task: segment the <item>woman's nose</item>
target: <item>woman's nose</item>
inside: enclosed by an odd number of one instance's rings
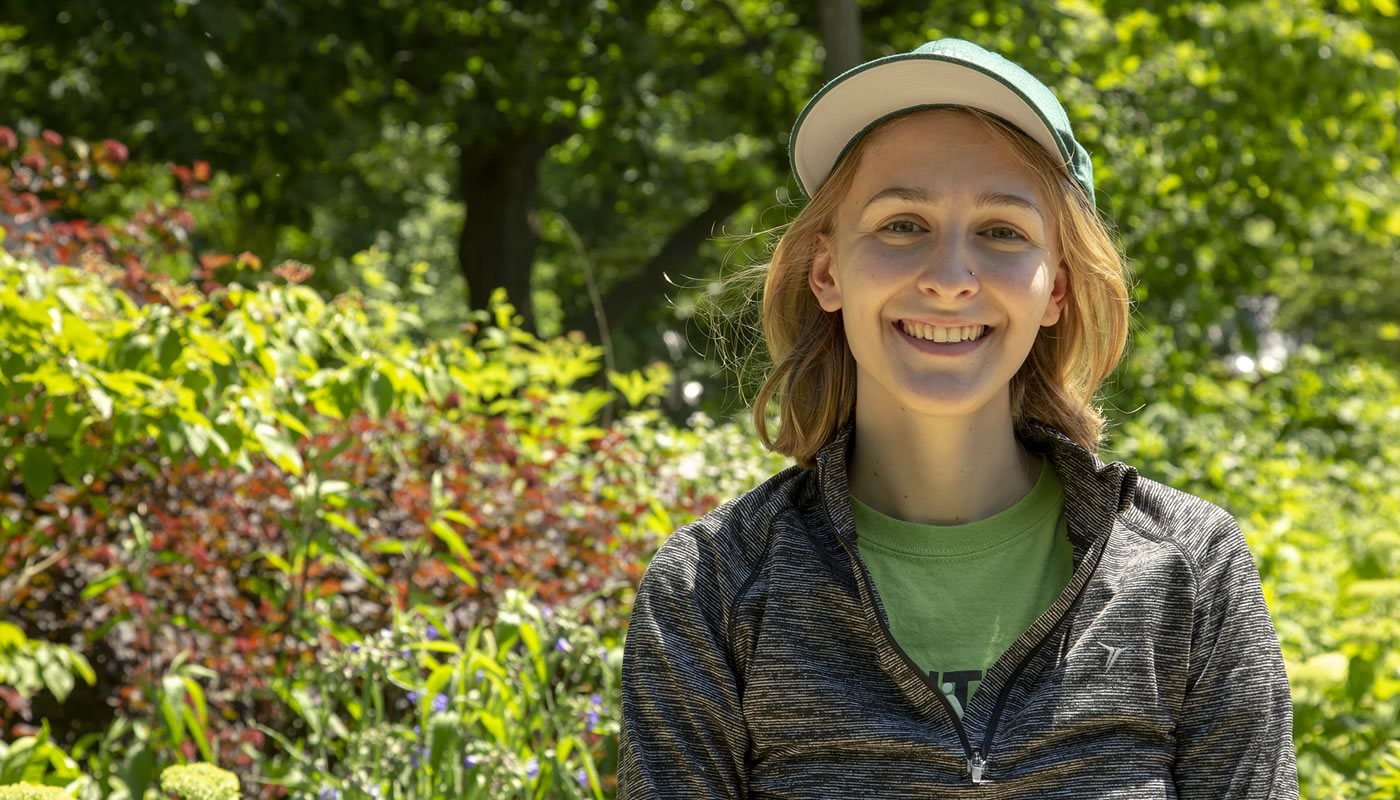
[[[958,236],[939,236],[934,247],[930,249],[921,266],[919,278],[920,289],[931,290],[941,294],[955,294],[976,286],[975,265],[971,263],[971,252]]]

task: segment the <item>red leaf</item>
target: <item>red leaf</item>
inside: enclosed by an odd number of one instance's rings
[[[106,139],[101,142],[101,148],[100,153],[106,158],[117,163],[123,163],[128,159],[129,153],[125,145],[113,139]]]
[[[233,257],[227,254],[218,253],[202,254],[200,260],[201,265],[207,270],[214,270],[233,262]]]

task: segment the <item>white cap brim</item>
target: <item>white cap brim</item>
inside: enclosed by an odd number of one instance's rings
[[[1049,127],[1032,105],[1010,86],[980,70],[945,60],[912,56],[888,60],[853,74],[831,86],[813,101],[796,125],[792,163],[804,191],[810,197],[824,183],[839,158],[855,137],[891,114],[926,105],[956,105],[972,107],[1001,117],[1032,137],[1057,159],[1064,158]]]

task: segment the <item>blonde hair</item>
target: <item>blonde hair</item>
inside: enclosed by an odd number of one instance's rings
[[[1060,255],[1068,275],[1067,302],[1057,323],[1039,334],[1025,362],[1010,381],[1010,403],[1014,424],[1030,418],[1056,428],[1097,454],[1108,422],[1093,400],[1096,393],[1117,366],[1127,347],[1131,313],[1127,266],[1117,241],[1081,188],[1046,150],[1018,129],[974,108],[936,108],[926,113],[967,113],[982,121],[1035,174],[1057,222]],[[768,261],[751,266],[737,277],[743,287],[763,286],[760,324],[770,361],[751,411],[757,434],[767,449],[793,457],[804,469],[814,467],[816,453],[854,412],[856,393],[856,363],[848,345],[839,313],[822,310],[809,285],[817,233],[831,234],[836,211],[852,183],[870,136],[868,132],[844,157],[779,239]],[[777,398],[780,422],[776,437],[770,437],[766,408]]]

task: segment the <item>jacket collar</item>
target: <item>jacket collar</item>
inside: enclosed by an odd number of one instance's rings
[[[1016,423],[1015,436],[1029,451],[1048,457],[1063,485],[1070,537],[1077,554],[1085,552],[1111,529],[1114,519],[1130,507],[1138,477],[1137,469],[1118,461],[1106,464],[1096,455],[1055,427],[1034,419],[1024,419]],[[854,441],[855,418],[853,413],[816,455],[816,477],[821,497],[838,536],[854,547],[855,541],[854,518],[849,496],[847,471],[850,449]]]

